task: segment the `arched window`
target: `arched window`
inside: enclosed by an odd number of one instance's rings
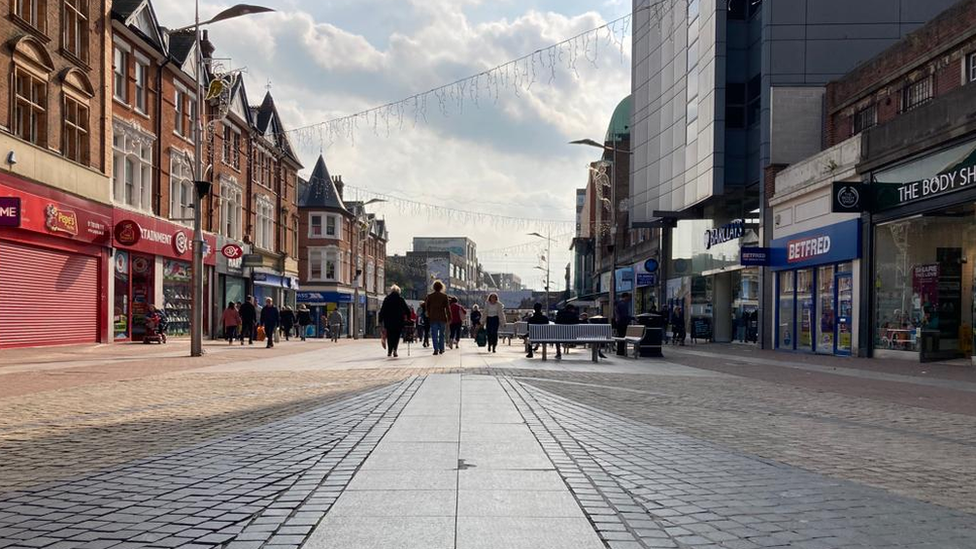
[[[12,100],[11,125],[14,135],[19,138],[39,146],[46,146],[48,133],[48,80],[53,67],[51,59],[40,43],[31,37],[23,36],[13,44],[12,87]]]
[[[90,102],[94,95],[93,88],[85,75],[76,69],[70,69],[62,75],[63,90],[62,111],[62,155],[71,160],[86,165],[90,165]]]

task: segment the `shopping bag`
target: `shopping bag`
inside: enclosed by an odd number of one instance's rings
[[[387,348],[387,333],[386,329],[382,329],[381,332],[381,344],[384,350]]]
[[[309,325],[310,326],[306,326],[306,337],[315,337],[315,326]]]
[[[264,341],[266,337],[266,335],[264,327],[259,325],[257,328],[257,340],[260,341]]]
[[[485,347],[487,344],[487,337],[486,330],[478,330],[476,337],[476,343],[478,347]]]

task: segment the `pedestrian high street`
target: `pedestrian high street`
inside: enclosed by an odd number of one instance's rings
[[[693,346],[667,350],[663,362],[616,357],[595,365],[581,348],[555,360],[525,359],[522,346],[501,344],[497,354],[487,354],[465,339],[460,348],[436,357],[416,345],[388,360],[376,339],[281,343],[273,349],[208,344],[206,357],[190,363],[179,339],[146,352],[141,345],[16,350],[0,357],[0,547],[103,548],[555,548],[971,548],[976,546],[976,375],[941,365],[919,371],[871,360],[794,359],[739,346]]]

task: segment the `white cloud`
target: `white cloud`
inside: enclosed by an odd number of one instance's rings
[[[211,32],[219,56],[232,56],[235,66],[246,65],[251,102],[259,102],[268,79],[285,124],[296,127],[352,113],[476,73],[602,24],[604,20],[596,11],[573,15],[531,9],[535,2],[505,2],[506,16],[473,22],[464,10],[488,8],[479,0],[375,0],[363,4],[360,28],[323,22],[329,9],[312,0],[296,0],[275,14],[250,17],[214,26]],[[583,42],[575,44],[580,57],[575,71],[567,70],[565,53],[555,80],[549,84],[548,59],[536,58],[536,80],[528,94],[502,91],[496,105],[487,98],[488,91],[482,82],[480,109],[468,102],[465,114],[442,117],[431,104],[428,114],[429,124],[413,128],[413,114],[408,114],[406,128],[387,135],[382,126],[376,135],[365,126],[357,133],[355,146],[342,141],[327,147],[326,156],[330,170],[352,185],[399,193],[426,202],[442,202],[445,206],[530,218],[575,218],[575,189],[586,183],[586,163],[596,157],[590,151],[565,145],[567,140],[584,137],[602,138],[615,104],[629,93],[629,43],[622,54],[601,35],[596,66],[582,57]],[[465,234],[474,238],[482,250],[530,241],[524,228],[465,226],[457,219],[428,219],[427,215],[385,204],[376,209],[390,221],[391,251],[405,251],[414,235]],[[492,270],[510,268],[527,280],[539,282],[531,254],[482,261]],[[156,3],[163,24],[183,22],[187,13],[172,2]],[[570,261],[567,239],[553,253],[553,276],[561,280],[563,267]],[[314,139],[302,153],[303,162],[311,168],[320,145]],[[370,27],[395,26],[379,41]],[[211,4],[201,9],[206,15],[218,9]],[[597,51],[593,41],[588,44],[590,58]],[[503,3],[496,2],[489,7],[499,10]],[[354,4],[343,4],[354,15]]]

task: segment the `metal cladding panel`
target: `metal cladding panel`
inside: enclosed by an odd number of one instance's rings
[[[98,342],[98,303],[99,297],[98,258],[7,242],[0,242],[0,348]]]

